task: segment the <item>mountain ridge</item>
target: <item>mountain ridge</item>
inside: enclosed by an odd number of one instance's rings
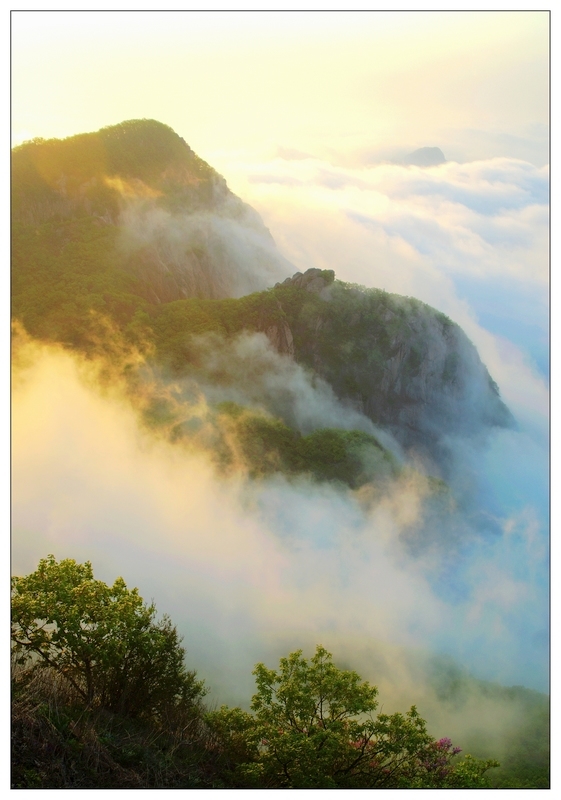
[[[232,337],[244,331],[265,334],[274,349],[328,383],[340,400],[378,425],[387,426],[402,444],[442,461],[439,440],[448,433],[470,434],[493,426],[512,427],[514,419],[500,398],[497,387],[465,333],[446,316],[420,301],[336,281],[334,271],[313,269],[300,273],[276,251],[273,239],[257,213],[230,191],[224,179],[195,153],[171,128],[153,120],[135,120],[62,140],[33,140],[12,151],[13,311],[31,334],[87,351],[95,334],[92,314],[109,316],[124,336],[138,343],[147,339],[156,345],[156,354],[178,374],[190,372],[193,337],[209,333]]]
[[[12,222],[37,227],[52,221],[70,221],[88,218],[100,227],[120,226],[123,230],[119,245],[128,262],[128,271],[140,279],[145,297],[155,302],[164,302],[191,295],[216,297],[239,296],[266,286],[293,268],[275,249],[272,237],[257,212],[230,191],[224,178],[192,151],[185,141],[167,126],[154,120],[130,120],[94,133],[81,134],[63,139],[35,139],[20,145],[12,150]],[[181,230],[187,218],[190,226],[189,232]]]

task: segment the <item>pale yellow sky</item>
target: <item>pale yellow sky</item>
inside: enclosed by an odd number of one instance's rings
[[[545,139],[548,122],[548,14],[544,12],[320,12],[298,13],[248,12],[15,12],[12,16],[12,119],[14,143],[36,136],[64,136],[139,117],[155,118],[172,126],[201,155],[209,160],[219,151],[271,154],[279,146],[301,149],[323,157],[400,146],[411,149],[422,145],[457,146],[457,158],[478,156],[466,139],[466,131],[484,132],[495,141],[502,136]]]

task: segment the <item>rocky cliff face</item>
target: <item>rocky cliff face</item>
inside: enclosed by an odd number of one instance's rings
[[[338,395],[378,424],[390,427],[405,446],[422,444],[432,450],[435,439],[447,433],[471,434],[485,426],[511,426],[514,422],[512,416],[500,398],[498,390],[473,345],[458,325],[434,309],[414,299],[348,285],[335,280],[332,271],[310,270],[303,274],[297,273],[274,288],[283,316],[273,325],[261,325],[276,348],[310,367],[333,387]]]
[[[214,299],[243,296],[252,292],[265,289],[294,268],[276,250],[273,238],[256,213],[233,195],[223,197],[212,210],[189,212],[179,210],[172,213],[152,202],[129,202],[123,209],[121,217],[122,236],[121,245],[131,267],[143,281],[146,297],[151,302],[167,302],[188,297],[200,297]]]

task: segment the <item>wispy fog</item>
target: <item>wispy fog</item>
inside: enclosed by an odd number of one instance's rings
[[[374,436],[399,458],[401,449],[390,433],[374,425],[370,419],[337,397],[329,384],[318,376],[296,363],[292,357],[277,353],[264,333],[243,333],[230,341],[215,334],[197,337],[190,342],[191,356],[197,365],[189,370],[190,377],[175,383],[181,397],[196,397],[201,391],[207,401],[214,404],[229,401],[257,410],[263,410],[282,419],[291,427],[305,434],[321,428],[339,428],[349,430],[361,430]]]
[[[270,161],[216,163],[234,189],[258,209],[285,257],[279,259],[259,224],[230,215],[185,217],[138,205],[125,216],[130,246],[155,249],[157,256],[184,265],[186,251],[203,242],[216,258],[223,251],[224,281],[240,275],[235,294],[273,284],[286,265],[334,269],[338,278],[422,299],[459,323],[474,343],[519,425],[516,430],[493,429],[480,436],[448,435],[443,444],[452,456],[447,477],[455,505],[442,510],[431,505],[422,462],[416,472],[406,471],[381,496],[364,489],[356,493],[278,477],[252,484],[243,474],[217,478],[209,454],[171,445],[144,431],[124,394],[101,392],[69,356],[49,348],[30,351],[15,374],[13,410],[13,569],[17,573],[30,571],[45,554],[91,560],[97,573],[107,581],[119,574],[174,618],[185,637],[190,663],[209,679],[215,700],[248,703],[252,663],[321,642],[399,699],[417,682],[415,671],[436,654],[452,658],[479,677],[547,690],[548,425],[547,346],[548,240],[548,170],[511,157],[464,163],[452,161],[430,169],[386,163],[346,166],[286,147]],[[177,388],[181,403],[211,403],[226,399],[273,412],[305,433],[321,426],[355,427],[384,437],[364,416],[338,402],[329,386],[277,354],[260,334],[226,343],[200,339],[199,368]],[[423,685],[427,704],[438,717],[427,666]],[[388,433],[382,442],[403,458]]]
[[[504,157],[463,163],[452,161],[430,168],[385,163],[347,166],[311,157],[291,160],[278,156],[267,160],[229,161],[224,155],[220,164],[231,185],[259,210],[285,256],[302,271],[312,266],[334,269],[338,278],[418,298],[443,311],[462,326],[479,351],[513,413],[546,418],[548,403],[548,324],[549,254],[548,166],[537,167],[527,161]]]
[[[122,229],[120,245],[136,263],[139,273],[148,275],[150,285],[157,287],[151,300],[164,301],[189,296],[197,296],[218,298],[243,296],[252,292],[265,289],[292,274],[294,268],[278,251],[270,234],[255,211],[233,196],[227,196],[216,200],[216,209],[178,209],[173,213],[159,206],[152,200],[144,198],[125,199],[120,221]]]
[[[388,703],[407,695],[420,654],[450,656],[480,677],[547,690],[547,529],[530,481],[544,453],[528,447],[524,432],[506,431],[481,442],[456,442],[469,451],[455,480],[464,493],[482,500],[440,513],[431,510],[427,480],[406,470],[381,496],[347,492],[302,480],[290,482],[279,477],[252,484],[242,475],[217,478],[207,454],[169,444],[142,429],[127,397],[96,388],[95,373],[59,350],[25,346],[17,360],[13,410],[13,570],[17,575],[32,570],[45,554],[91,560],[98,577],[111,582],[118,573],[171,616],[185,636],[189,662],[211,683],[213,700],[247,703],[251,690],[251,667],[258,660],[272,660],[298,646],[310,648],[318,641],[333,649],[337,658],[360,668],[365,676],[385,686]],[[429,706],[431,691],[428,671],[423,689]],[[484,507],[492,520],[480,519]],[[464,482],[476,481],[469,493]],[[491,491],[493,504],[484,497]]]

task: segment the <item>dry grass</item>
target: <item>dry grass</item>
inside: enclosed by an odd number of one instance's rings
[[[35,667],[30,669],[14,666],[12,683],[12,788],[193,788],[213,785],[205,744],[205,731],[199,708],[166,711],[158,720],[133,720],[98,709],[85,709],[65,679],[51,670]]]

